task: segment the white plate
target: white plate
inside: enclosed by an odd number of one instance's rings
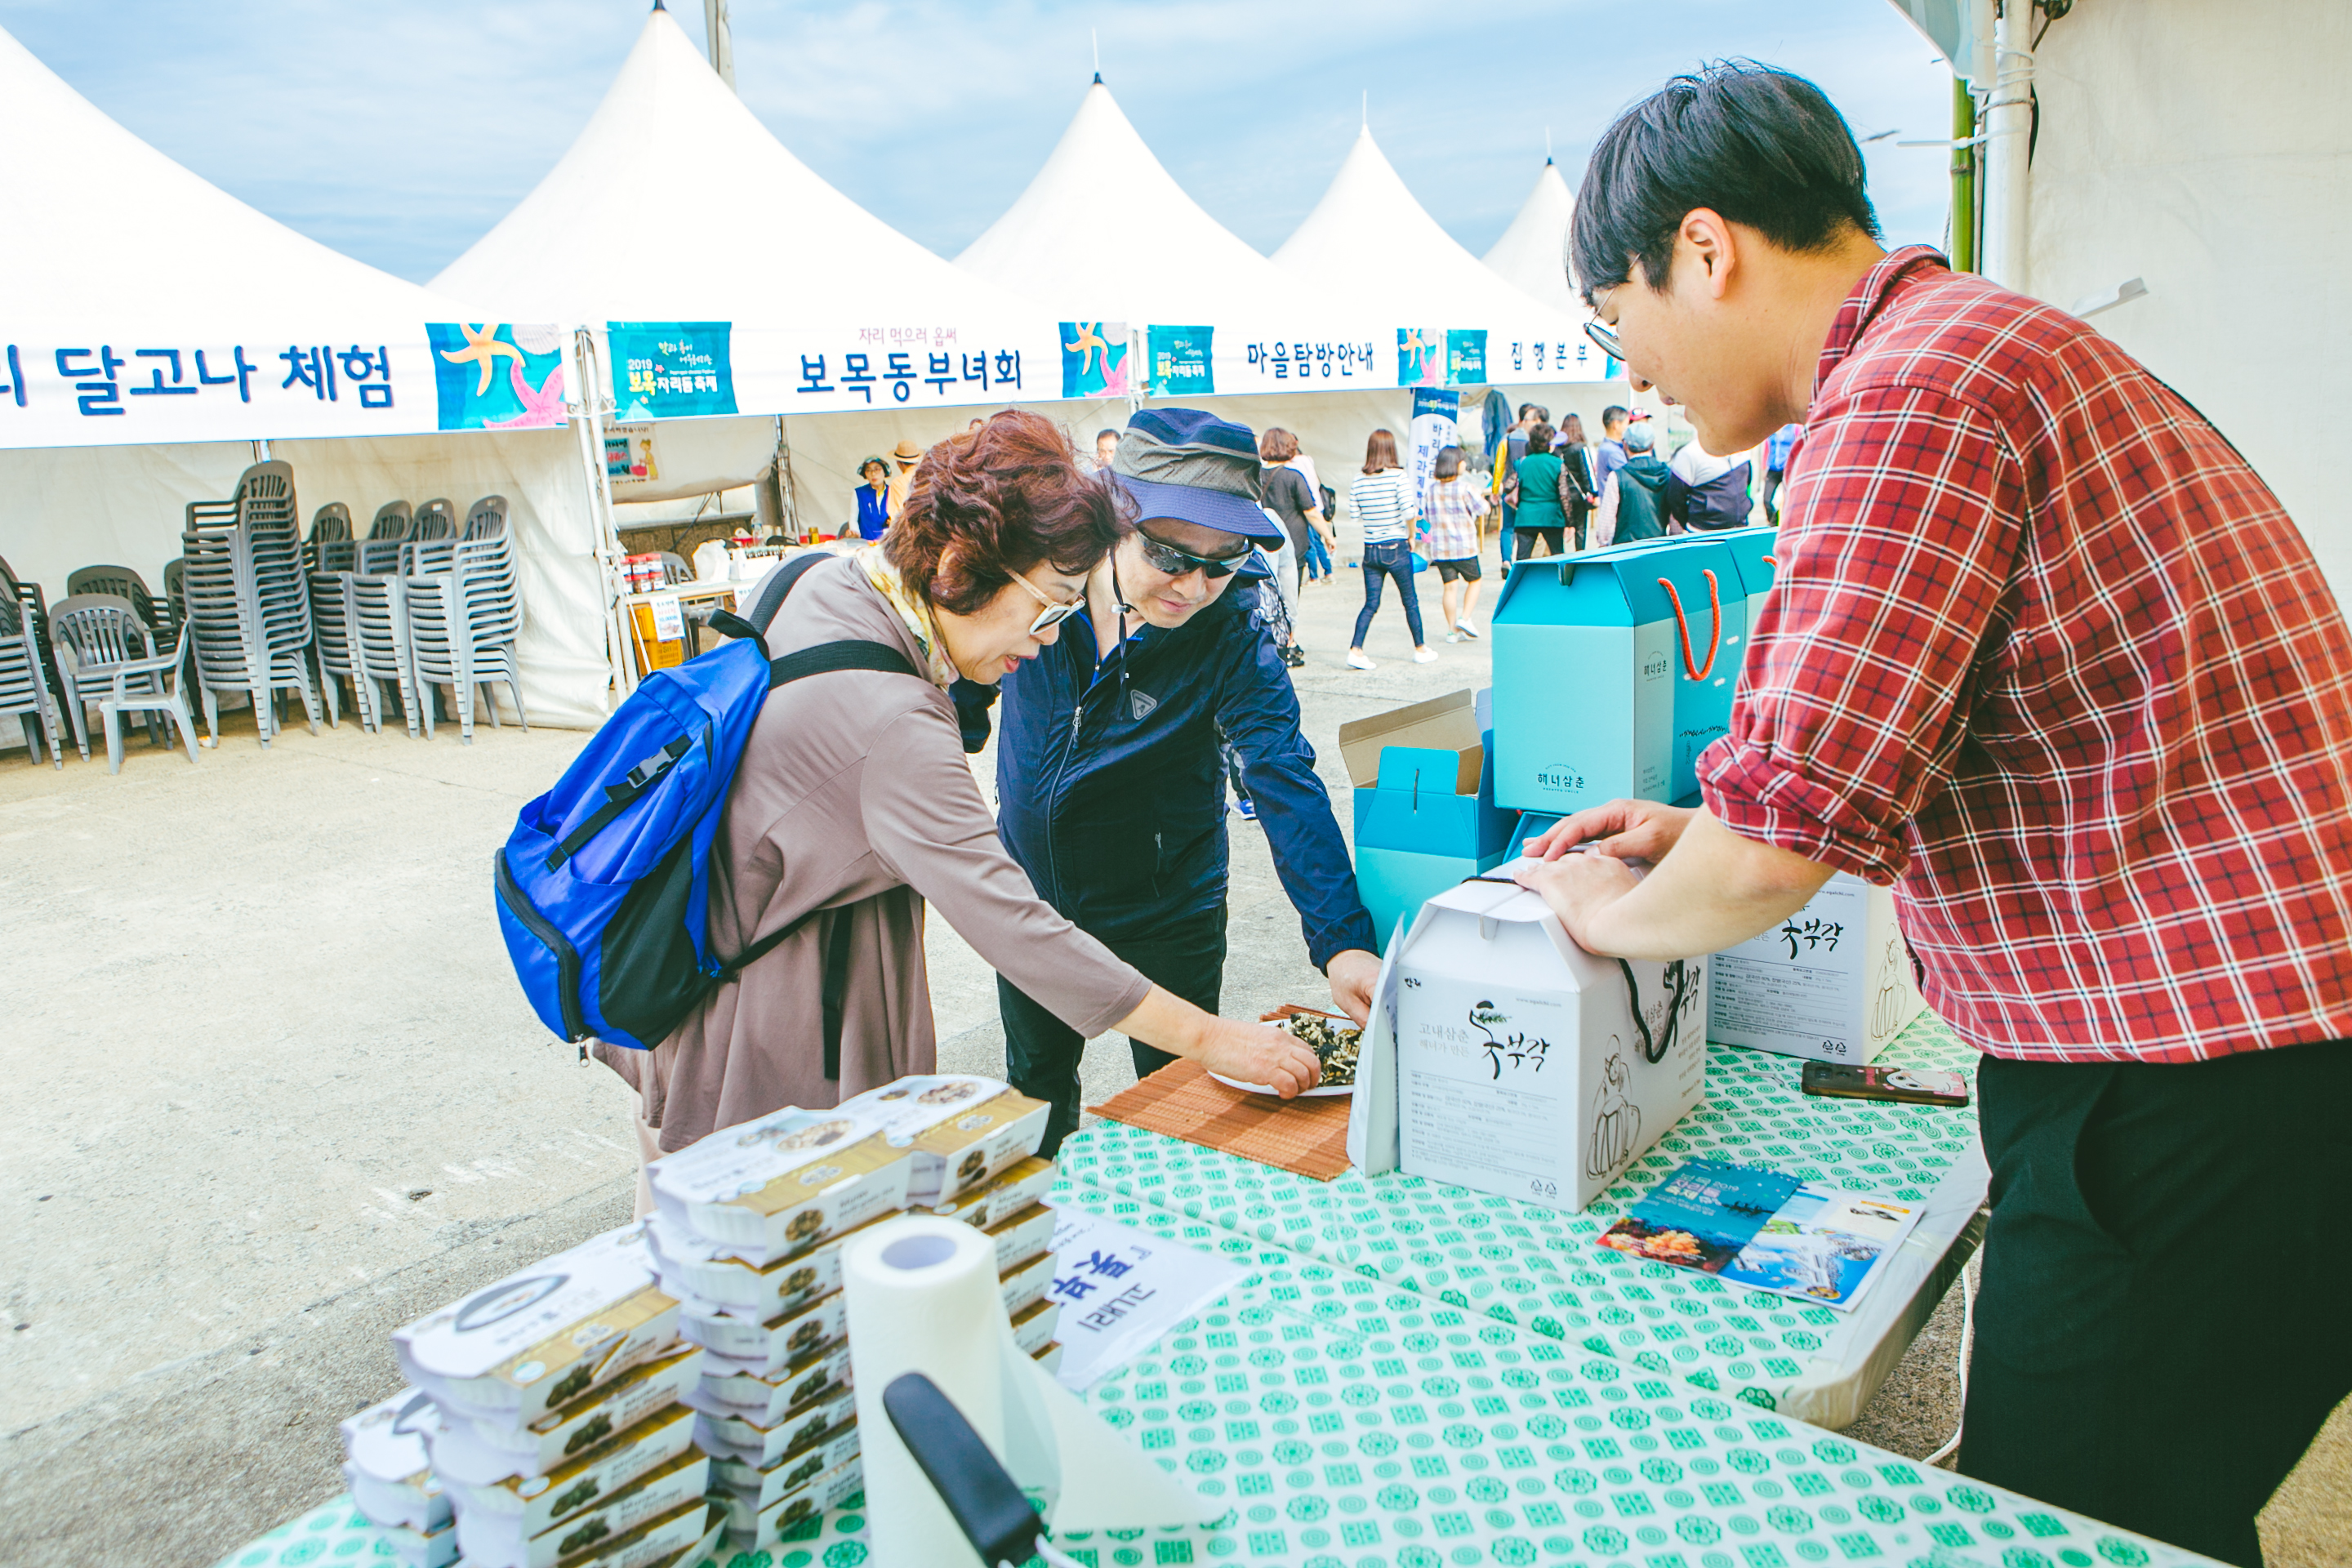
[[[1278,1092],[1270,1086],[1250,1083],[1234,1079],[1211,1070],[1209,1076],[1228,1086],[1247,1092],[1278,1098]],[[1353,1094],[1353,1084],[1316,1088],[1304,1091],[1297,1098],[1326,1098]]]

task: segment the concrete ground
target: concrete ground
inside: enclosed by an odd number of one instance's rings
[[[616,1080],[544,1033],[516,991],[492,915],[488,861],[522,803],[550,784],[585,738],[573,732],[481,730],[473,744],[293,727],[265,752],[244,717],[198,763],[133,742],[120,777],[77,759],[60,773],[0,753],[0,947],[7,980],[0,1067],[19,1088],[0,1113],[0,1563],[205,1564],[340,1489],[337,1422],[398,1386],[389,1331],[524,1264],[626,1220],[635,1162],[626,1100]],[[1301,708],[1344,826],[1349,800],[1335,738],[1342,721],[1488,680],[1486,643],[1444,646],[1436,664],[1415,666],[1392,598],[1368,640],[1378,670],[1352,672],[1341,663],[1360,580],[1345,572],[1305,594]],[[1325,999],[1257,830],[1236,818],[1225,1014],[1248,1017],[1278,1002]],[[1948,1437],[1957,1418],[1958,1297],[1952,1299],[1862,1419],[1855,1435],[1919,1458]],[[933,997],[945,1069],[1002,1071],[992,974],[942,921],[930,922]],[[1089,1103],[1133,1081],[1123,1043],[1100,1040],[1086,1061]],[[2323,1465],[2309,1516],[2326,1531],[2327,1473]],[[2274,1563],[2343,1560],[2277,1553]]]

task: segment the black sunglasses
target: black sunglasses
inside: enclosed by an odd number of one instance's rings
[[[1211,581],[1231,575],[1248,557],[1255,546],[1246,542],[1239,552],[1229,555],[1214,557],[1198,555],[1179,549],[1138,528],[1137,532],[1142,542],[1142,552],[1148,563],[1157,570],[1172,577],[1181,577],[1198,569]]]
[[[1583,325],[1583,330],[1590,340],[1612,358],[1622,361],[1624,356],[1615,331],[1596,320],[1588,320]]]

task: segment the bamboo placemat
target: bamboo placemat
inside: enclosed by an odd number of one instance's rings
[[[1100,1115],[1174,1138],[1283,1169],[1318,1181],[1331,1181],[1348,1171],[1347,1137],[1350,1100],[1345,1096],[1283,1100],[1234,1089],[1214,1079],[1195,1061],[1180,1059],[1092,1110]]]

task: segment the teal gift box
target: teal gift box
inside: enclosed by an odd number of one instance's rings
[[[1747,578],[1734,552],[1713,535],[1686,535],[1515,564],[1491,620],[1496,796],[1501,806],[1558,816],[1623,797],[1669,802],[1696,789],[1695,763],[1706,745],[1725,734],[1747,631]]]
[[[1495,802],[1491,734],[1481,733],[1478,695],[1466,690],[1341,726],[1341,756],[1354,784],[1353,820],[1358,890],[1384,948],[1402,918],[1409,919],[1427,898],[1502,861],[1517,816]]]

